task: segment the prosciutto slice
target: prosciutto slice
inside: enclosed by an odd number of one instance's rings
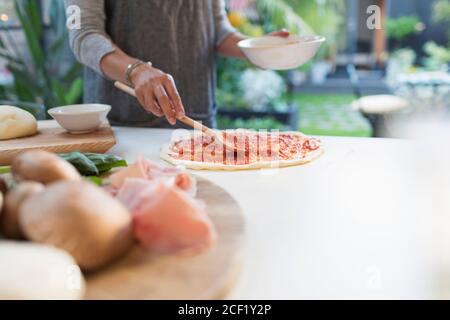
[[[115,194],[119,188],[123,185],[126,179],[133,178],[140,178],[148,180],[163,180],[170,184],[173,184],[184,191],[188,192],[190,195],[195,196],[196,190],[196,182],[194,178],[180,169],[175,167],[168,168],[164,168],[153,162],[142,157],[140,157],[135,163],[112,174],[109,178],[110,185],[108,191]]]
[[[194,254],[208,248],[213,244],[216,237],[216,232],[212,223],[207,215],[203,204],[175,185],[159,179],[149,180],[138,178],[127,178],[122,181],[116,197],[127,207],[133,216],[134,232],[136,239],[146,248],[159,253],[175,253]]]

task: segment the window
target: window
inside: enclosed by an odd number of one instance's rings
[[[20,24],[17,18],[15,11],[14,0],[0,0],[0,29],[7,28],[20,28]],[[36,1],[42,10],[43,18],[45,24],[49,24],[49,10],[52,0],[32,0]],[[56,0],[59,1],[64,1],[62,0]]]
[[[0,19],[1,27],[4,28],[2,27],[18,26],[18,23],[14,8],[14,1],[10,0],[0,0]]]

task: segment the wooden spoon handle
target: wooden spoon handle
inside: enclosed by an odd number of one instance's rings
[[[200,130],[222,144],[227,148],[231,150],[242,150],[235,147],[234,144],[228,143],[224,141],[221,134],[217,132],[197,121],[185,115],[185,116],[178,118],[178,120],[191,127],[197,130]],[[114,84],[116,88],[132,96],[136,97],[135,90],[129,86],[121,82],[117,81]]]
[[[208,127],[197,121],[187,116],[183,116],[183,117],[178,118],[178,120],[191,127],[195,129],[200,130],[204,133],[205,133],[211,136],[216,136],[216,132]]]
[[[191,127],[195,129],[201,130],[203,132],[211,136],[217,137],[215,136],[217,136],[215,131],[195,120],[187,116],[183,116],[183,117],[178,118],[178,120]],[[117,81],[114,83],[115,87],[128,94],[132,96],[136,97],[136,94],[134,89],[127,85],[121,82]]]
[[[128,94],[132,96],[137,97],[134,89],[131,87],[121,82],[117,81],[115,82],[114,83],[115,87]]]

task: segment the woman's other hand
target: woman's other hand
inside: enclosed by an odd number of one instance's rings
[[[217,46],[216,51],[220,54],[224,56],[231,57],[246,59],[244,54],[238,46],[239,41],[247,39],[247,37],[237,32],[236,33],[232,33],[226,38]],[[285,38],[289,36],[290,32],[286,29],[281,29],[281,30],[273,32],[267,35],[274,36],[279,36]]]
[[[290,35],[290,32],[286,29],[281,29],[281,30],[273,32],[267,35],[274,36],[287,37],[291,36]]]
[[[185,110],[172,76],[156,68],[143,64],[134,70],[131,74],[130,78],[134,87],[137,97],[141,105],[148,111],[159,117],[165,116],[170,124],[173,125],[176,123],[176,119],[185,115]]]

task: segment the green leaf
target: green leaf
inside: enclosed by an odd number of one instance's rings
[[[78,63],[74,63],[71,68],[67,71],[63,78],[63,81],[67,83],[69,83],[76,80],[77,78],[82,77],[82,73],[83,67],[82,65]]]
[[[42,36],[43,32],[43,28],[42,27],[43,23],[40,9],[38,5],[38,1],[31,0],[27,0],[25,5],[25,9],[30,19],[30,23],[33,29],[38,36]]]
[[[4,86],[0,86],[0,99],[3,100],[8,100],[8,88]]]
[[[5,50],[0,50],[0,57],[5,59],[9,62],[12,63],[21,64],[19,65],[23,66],[22,62],[18,59],[10,54],[9,52],[5,52]]]
[[[89,159],[86,155],[80,152],[71,152],[73,153],[59,154],[60,157],[69,162],[83,175],[86,176],[97,176],[100,174],[94,162]]]
[[[16,80],[14,84],[15,91],[17,96],[18,100],[23,101],[35,101],[35,96],[33,92],[29,90],[29,88],[21,82]]]
[[[8,68],[14,76],[14,85],[11,89],[11,98],[42,103],[48,108],[64,104],[77,102],[82,94],[83,87],[81,77],[82,65],[69,60],[63,53],[66,47],[68,33],[65,25],[64,0],[49,0],[50,10],[50,27],[45,31],[54,39],[47,47],[43,42],[44,29],[41,10],[36,0],[13,0],[14,7],[25,36],[26,44],[24,56],[31,57],[31,63],[23,63],[19,53],[14,52],[15,45],[14,36],[6,30],[0,37],[0,58],[6,59]]]
[[[54,54],[55,55],[59,53],[66,42],[67,41],[67,37],[66,34],[62,34],[50,45],[49,52],[50,54]]]
[[[394,19],[387,19],[387,32],[388,38],[395,39],[399,41],[409,36],[410,35],[418,32],[416,29],[417,24],[420,22],[419,17],[415,16],[404,16]]]
[[[278,29],[282,28],[286,28],[293,32],[304,34],[313,34],[315,33],[312,29],[295,11],[285,0],[256,0],[256,6],[261,9],[266,11],[271,15],[273,22]]]
[[[76,152],[62,154],[58,155],[65,160],[69,162],[84,176],[98,176],[109,171],[113,168],[119,167],[123,167],[127,166],[127,162],[117,156],[106,154],[86,153]]]
[[[8,64],[7,67],[14,75],[14,89],[15,87],[17,97],[22,101],[36,101],[36,97],[41,95],[41,89],[32,79],[29,74],[12,64]]]
[[[11,64],[11,63],[7,65],[7,69],[11,71],[11,73],[13,73],[15,79],[20,79],[20,81],[24,83],[27,86],[33,91],[40,95],[43,94],[44,89],[43,91],[42,84],[45,82],[37,76],[33,76],[33,75],[28,73],[27,70],[26,70],[19,65]]]
[[[98,186],[102,186],[103,184],[103,179],[97,176],[89,176],[85,177],[86,180],[92,183],[93,183]]]
[[[126,161],[114,155],[106,154],[105,154],[86,153],[85,155],[96,165],[100,173],[104,173],[109,171],[113,168],[120,167],[125,167],[128,165]]]
[[[97,165],[98,171],[99,169],[100,174],[105,173],[109,171],[114,168],[121,167],[127,167],[128,165],[126,161],[124,160],[120,160],[106,164]]]
[[[54,96],[56,97],[59,102],[57,103],[60,105],[66,105],[68,104],[66,100],[65,90],[64,89],[59,81],[55,79],[54,78],[51,82]]]
[[[3,39],[1,35],[0,36],[0,48],[6,49],[6,47]]]
[[[80,77],[75,80],[71,85],[68,91],[65,96],[65,100],[67,104],[74,104],[78,102],[83,93],[83,88],[84,82],[82,78]]]
[[[34,65],[35,71],[43,73],[43,68],[45,61],[43,50],[40,44],[42,33],[42,21],[40,17],[37,13],[32,11],[37,9],[32,4],[29,8],[31,12],[27,12],[27,7],[24,2],[19,0],[15,0],[15,7],[17,15],[23,29]],[[41,27],[35,27],[38,23]],[[35,1],[30,1],[26,3],[34,2]]]

